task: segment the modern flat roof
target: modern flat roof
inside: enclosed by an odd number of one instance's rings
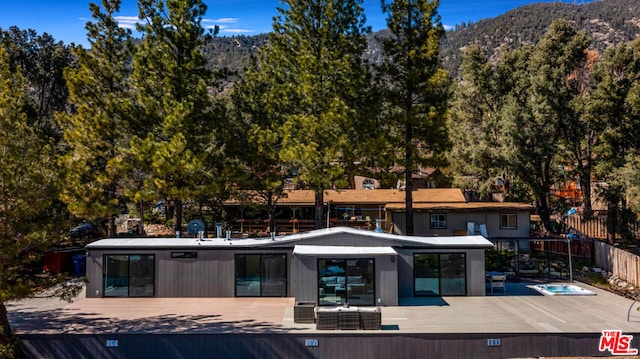
[[[482,236],[450,236],[434,237],[406,236],[345,227],[332,227],[308,232],[282,236],[238,239],[234,238],[230,240],[223,238],[179,238],[111,238],[99,240],[87,245],[86,250],[111,249],[147,249],[151,248],[158,249],[171,249],[175,248],[194,249],[218,249],[272,247],[293,246],[297,244],[303,244],[306,239],[316,239],[332,235],[361,236],[359,237],[387,240],[394,246],[422,246],[432,248],[490,248],[494,245]]]

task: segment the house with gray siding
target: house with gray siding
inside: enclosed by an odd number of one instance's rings
[[[536,208],[532,205],[521,203],[497,202],[457,202],[455,203],[415,203],[413,207],[414,213],[414,231],[416,235],[431,236],[441,236],[478,234],[494,240],[517,239],[530,238],[530,217]],[[405,211],[404,204],[394,204],[386,205],[386,211],[391,214],[394,233],[404,234],[405,222]]]
[[[480,235],[448,236],[407,236],[343,227],[333,227],[298,234],[257,238],[113,238],[96,241],[86,246],[87,297],[294,297],[296,301],[312,301],[321,306],[346,305],[370,306],[381,305],[397,305],[401,297],[444,296],[485,296],[485,273],[484,250],[492,247],[492,243]]]

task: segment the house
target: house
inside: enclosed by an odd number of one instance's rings
[[[524,238],[530,238],[530,216],[535,209],[532,205],[520,203],[496,202],[414,202],[413,208],[414,212],[414,233],[423,236],[442,236],[476,234],[484,236],[493,240],[500,240]],[[393,203],[385,206],[386,211],[391,214],[394,233],[404,234],[405,222],[405,209],[404,204]]]
[[[425,237],[400,235],[343,227],[335,227],[290,235],[255,238],[115,238],[99,240],[86,246],[87,297],[294,297],[296,301],[312,301],[320,305],[338,305],[343,304],[363,306],[386,305],[398,305],[400,297],[445,296],[485,296],[485,267],[484,250],[492,247],[492,243],[480,236]]]
[[[496,240],[525,239],[530,237],[530,214],[536,209],[532,205],[520,203],[496,202],[468,202],[460,189],[454,188],[422,188],[413,191],[414,227],[414,235],[426,236],[484,235],[487,239]],[[364,229],[375,229],[375,220],[379,218],[383,231],[391,233],[404,234],[405,222],[405,191],[396,189],[375,189],[373,190],[326,190],[324,194],[324,211],[329,214],[326,227],[345,226]],[[303,232],[315,229],[314,191],[309,190],[290,190],[277,202],[276,219],[276,232],[284,234]],[[229,226],[235,236],[269,235],[268,224],[264,212],[258,212],[252,215],[248,215],[250,205],[237,200],[230,200],[225,203],[225,210],[229,219]]]

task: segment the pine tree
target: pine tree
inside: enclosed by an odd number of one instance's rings
[[[61,160],[66,170],[64,191],[62,197],[73,214],[81,218],[108,218],[108,236],[115,236],[115,218],[121,211],[125,199],[122,194],[123,180],[121,161],[130,136],[130,91],[127,85],[129,70],[131,39],[130,31],[119,27],[115,17],[120,7],[120,0],[103,0],[104,14],[98,5],[91,3],[90,7],[95,23],[89,22],[86,26],[91,49],[76,48],[75,54],[78,59],[78,66],[68,69],[65,74],[70,94],[69,102],[73,107],[73,112],[68,114],[62,113],[58,114],[58,121],[64,132],[64,137],[70,150]]]
[[[573,102],[578,95],[578,87],[570,75],[578,68],[582,67],[586,59],[585,51],[589,43],[588,39],[583,32],[577,32],[567,21],[559,20],[553,23],[537,45],[518,49],[512,55],[511,60],[505,63],[506,68],[512,75],[508,81],[512,87],[511,94],[507,99],[503,111],[509,134],[514,175],[527,184],[542,221],[548,229],[554,204],[550,194],[552,185],[558,182],[564,174],[560,169],[563,164],[560,160],[562,158],[560,140],[567,118],[572,118],[576,116]]]
[[[640,149],[640,135],[637,131],[640,127],[640,114],[638,110],[640,103],[640,84],[638,80],[640,73],[640,41],[636,40],[630,43],[623,43],[605,52],[602,61],[595,66],[593,73],[595,88],[590,97],[588,109],[592,114],[600,135],[594,150],[598,162],[595,167],[595,173],[600,178],[606,179],[608,185],[599,188],[598,196],[607,203],[607,240],[612,244],[616,239],[616,233],[624,233],[626,224],[625,218],[628,213],[627,199],[635,200],[637,191],[637,166],[634,162],[638,157]]]
[[[131,143],[131,154],[134,164],[144,173],[143,187],[134,194],[135,201],[154,197],[165,199],[173,210],[173,223],[176,233],[182,229],[183,204],[204,195],[214,196],[219,190],[216,164],[222,164],[221,153],[222,146],[214,134],[223,127],[220,116],[212,112],[212,98],[208,92],[212,77],[201,49],[205,33],[201,23],[207,7],[201,0],[141,0],[139,4],[140,16],[143,22],[138,29],[145,33],[134,55],[132,81],[137,93],[137,105],[140,110],[138,122]]]
[[[457,183],[460,187],[470,189],[478,193],[479,197],[486,199],[496,188],[496,178],[501,177],[504,191],[509,191],[509,180],[508,151],[504,150],[505,135],[500,114],[506,93],[497,68],[489,62],[478,46],[471,46],[463,54],[461,73],[462,79],[457,83],[449,126],[453,144],[453,148],[450,154],[451,167],[455,174],[459,176]],[[469,176],[473,178],[472,182],[468,181]]]
[[[269,44],[260,51],[258,63],[246,73],[246,81],[263,86],[264,92],[253,95],[254,110],[249,110],[247,114],[256,114],[255,108],[263,112],[253,117],[252,139],[271,152],[270,158],[278,164],[279,171],[297,174],[296,178],[315,191],[315,214],[316,228],[324,227],[323,201],[325,189],[333,187],[341,188],[346,184],[345,169],[366,155],[356,143],[368,133],[367,129],[371,127],[362,109],[366,103],[362,90],[368,87],[367,69],[363,65],[361,58],[366,46],[365,34],[371,30],[365,26],[364,13],[359,0],[291,0],[285,2],[286,8],[278,9],[280,15],[275,18]]]
[[[42,274],[42,254],[61,237],[59,220],[63,214],[56,211],[56,199],[61,185],[56,171],[54,141],[48,137],[43,129],[29,124],[26,112],[29,90],[19,68],[15,72],[10,68],[8,55],[4,46],[0,44],[0,352],[11,358],[11,332],[4,303],[9,300],[24,298],[36,290],[49,287],[67,278],[60,276],[48,276]],[[81,288],[76,286],[62,286],[59,294],[66,298],[76,295]]]
[[[402,167],[406,194],[405,199],[406,203],[405,232],[408,236],[414,234],[413,212],[413,176],[421,166],[441,167],[446,164],[446,153],[450,146],[446,122],[448,114],[448,101],[450,93],[450,80],[439,59],[439,43],[445,31],[437,11],[439,0],[395,0],[389,3],[383,1],[383,11],[388,14],[387,23],[390,35],[383,43],[386,60],[381,69],[388,87],[385,99],[386,111],[382,114],[388,122],[389,151],[394,151],[395,163]]]

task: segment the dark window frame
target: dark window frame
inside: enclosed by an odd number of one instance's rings
[[[274,253],[238,253],[234,254],[234,297],[241,298],[248,298],[255,297],[253,298],[266,297],[287,297],[289,294],[289,274],[288,270],[289,262],[288,264],[289,259],[288,254],[283,252],[278,252]],[[252,296],[248,295],[238,295],[238,286],[237,282],[238,276],[238,258],[241,256],[259,256],[260,268],[260,291],[259,295]],[[265,277],[265,273],[262,272],[264,263],[263,258],[265,256],[284,256],[284,283],[285,281],[284,294],[282,295],[263,295],[263,290],[262,281]]]
[[[468,264],[468,257],[466,252],[413,252],[413,292],[414,297],[431,297],[454,296],[467,296],[468,290],[468,278],[467,274]],[[417,273],[416,258],[417,255],[433,255],[437,256],[438,268],[438,293],[434,295],[418,294],[416,290],[416,277]],[[442,283],[444,268],[442,256],[446,255],[461,255],[464,259],[464,272],[463,270],[464,278],[464,293],[458,294],[443,293],[443,288]]]
[[[344,288],[348,288],[349,284],[349,276],[348,261],[360,261],[358,260],[370,261],[371,268],[368,268],[368,272],[372,272],[371,284],[373,293],[372,302],[371,304],[354,304],[352,305],[365,306],[376,306],[376,258],[372,257],[368,257],[342,258],[320,257],[316,259],[316,273],[318,286],[316,292],[316,303],[320,306],[332,306],[332,304],[321,305],[320,288],[320,283],[323,277],[320,271],[320,261],[344,261],[345,265],[345,269],[344,278],[345,276]],[[349,304],[349,295],[348,291],[345,291],[345,304]]]
[[[116,256],[127,256],[127,296],[111,295],[106,295],[107,282],[109,272],[103,270],[102,281],[103,279],[102,288],[102,297],[137,298],[146,298],[155,297],[157,288],[156,277],[156,254],[152,253],[118,253],[120,254],[112,253],[103,254],[103,265],[105,268],[109,257]],[[148,256],[152,258],[151,283],[152,281],[153,288],[150,295],[141,295],[131,296],[131,259],[132,256]]]
[[[430,228],[433,229],[446,229],[448,228],[447,215],[446,213],[431,213],[430,216]],[[443,220],[437,219],[439,220],[434,221],[434,216],[443,216],[444,220]],[[444,226],[434,225],[435,224],[442,224],[443,222]]]
[[[515,213],[500,213],[500,229],[502,229],[513,230],[518,228],[517,214]],[[513,217],[513,226],[511,226],[509,222],[510,222],[509,217]],[[506,221],[505,223],[505,219],[506,217]]]
[[[197,259],[198,257],[198,252],[196,251],[184,251],[180,252],[171,252],[171,258],[174,259]]]

